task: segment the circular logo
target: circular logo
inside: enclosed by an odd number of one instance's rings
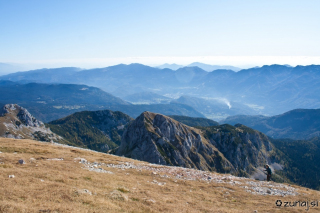
[[[278,200],[275,202],[276,206],[280,207],[282,205],[282,201],[280,200]]]

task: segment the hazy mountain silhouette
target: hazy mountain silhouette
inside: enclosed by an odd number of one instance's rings
[[[174,63],[172,64],[165,63],[165,64],[157,66],[155,67],[158,68],[163,69],[167,68],[172,70],[176,70],[185,66],[181,65],[179,65]]]
[[[128,65],[120,64],[119,65],[96,69],[82,70],[75,68],[45,69],[33,71],[14,73],[9,75],[1,76],[0,79],[24,82],[64,83],[83,84],[98,87],[115,95],[122,98],[136,93],[147,92],[155,92],[160,95],[173,98],[178,98],[183,95],[204,98],[222,99],[248,106],[258,114],[276,115],[297,108],[320,108],[320,95],[319,91],[320,87],[319,83],[320,79],[320,66],[316,65],[290,67],[283,65],[271,65],[247,69],[236,72],[229,70],[217,70],[213,72],[209,72],[197,67],[184,67],[175,71],[170,69],[160,69],[139,64],[132,64]],[[247,114],[247,112],[243,112],[240,114]]]
[[[236,72],[241,70],[242,69],[237,67],[231,66],[227,66],[229,65],[224,66],[218,65],[211,65],[198,62],[193,62],[195,63],[192,63],[186,66],[190,67],[194,67],[196,66],[204,70],[209,72],[214,71],[220,69],[224,69],[229,70],[236,71]]]

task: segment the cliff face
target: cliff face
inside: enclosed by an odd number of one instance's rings
[[[144,112],[132,123],[128,127],[124,133],[122,138],[121,145],[115,154],[158,164],[180,166],[191,168],[195,168],[203,170],[213,170],[222,172],[229,171],[233,171],[234,169],[230,162],[217,149],[202,136],[200,130],[184,125],[166,116],[149,112]]]
[[[229,172],[244,176],[248,176],[257,172],[266,163],[274,163],[273,146],[265,135],[259,132],[243,126],[235,126],[226,125],[207,127],[200,129],[193,128],[182,124],[164,115],[147,112],[144,112],[132,123],[128,127],[124,133],[122,139],[121,144],[116,154],[153,163],[167,165],[172,165],[205,170],[212,170],[222,172]]]
[[[266,164],[270,164],[275,163],[275,158],[274,147],[267,137],[263,134],[255,130],[249,128],[243,125],[238,125],[234,126],[228,125],[219,125],[221,126],[207,127],[202,129],[205,136],[210,142],[213,145],[227,158],[234,167],[237,172],[241,175],[246,175],[253,174],[257,172],[257,168],[262,167]]]
[[[50,131],[50,129],[45,127],[43,123],[35,118],[24,108],[16,104],[7,104],[1,109],[0,116],[0,137],[12,138],[23,139],[35,139],[33,140],[60,142],[64,139]]]

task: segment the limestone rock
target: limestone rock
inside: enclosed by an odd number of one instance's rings
[[[200,134],[200,130],[182,124],[166,116],[149,112],[144,112],[133,122],[128,127],[124,133],[122,139],[121,144],[116,154],[157,164],[181,166],[189,168],[195,168],[203,170],[211,170],[223,172],[227,168],[233,169],[232,165],[223,155],[219,150],[210,143]]]
[[[28,110],[16,104],[6,104],[0,111],[0,137],[12,138],[21,139],[30,139],[49,142],[60,142],[64,140],[63,138],[53,133],[50,129],[45,127],[44,123],[38,120],[29,113]]]

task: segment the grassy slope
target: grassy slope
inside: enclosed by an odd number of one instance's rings
[[[137,170],[133,169],[123,170],[114,168],[102,167],[106,170],[111,171],[115,174],[98,173],[82,169],[83,165],[73,160],[77,157],[82,157],[92,162],[100,162],[118,164],[125,162],[144,163],[135,160],[89,151],[72,148],[65,148],[60,146],[28,140],[17,140],[0,138],[0,163],[0,212],[133,212],[236,212],[252,212],[256,210],[260,212],[305,212],[304,207],[279,208],[275,206],[275,201],[279,199],[285,201],[308,200],[317,200],[320,196],[319,192],[296,186],[300,195],[294,197],[290,196],[286,197],[256,195],[246,192],[241,186],[224,183],[209,183],[202,181],[179,180],[164,178],[147,170]],[[115,199],[110,195],[115,191],[127,196],[129,200]],[[163,187],[153,184],[153,180],[167,183]],[[27,164],[21,165],[17,163],[20,158],[27,160]],[[48,158],[63,158],[63,161],[49,161]],[[93,195],[78,192],[84,189],[89,190]],[[320,208],[311,208],[308,212],[318,212]],[[8,178],[9,175],[15,175],[15,178]],[[29,158],[36,158],[30,163]]]

